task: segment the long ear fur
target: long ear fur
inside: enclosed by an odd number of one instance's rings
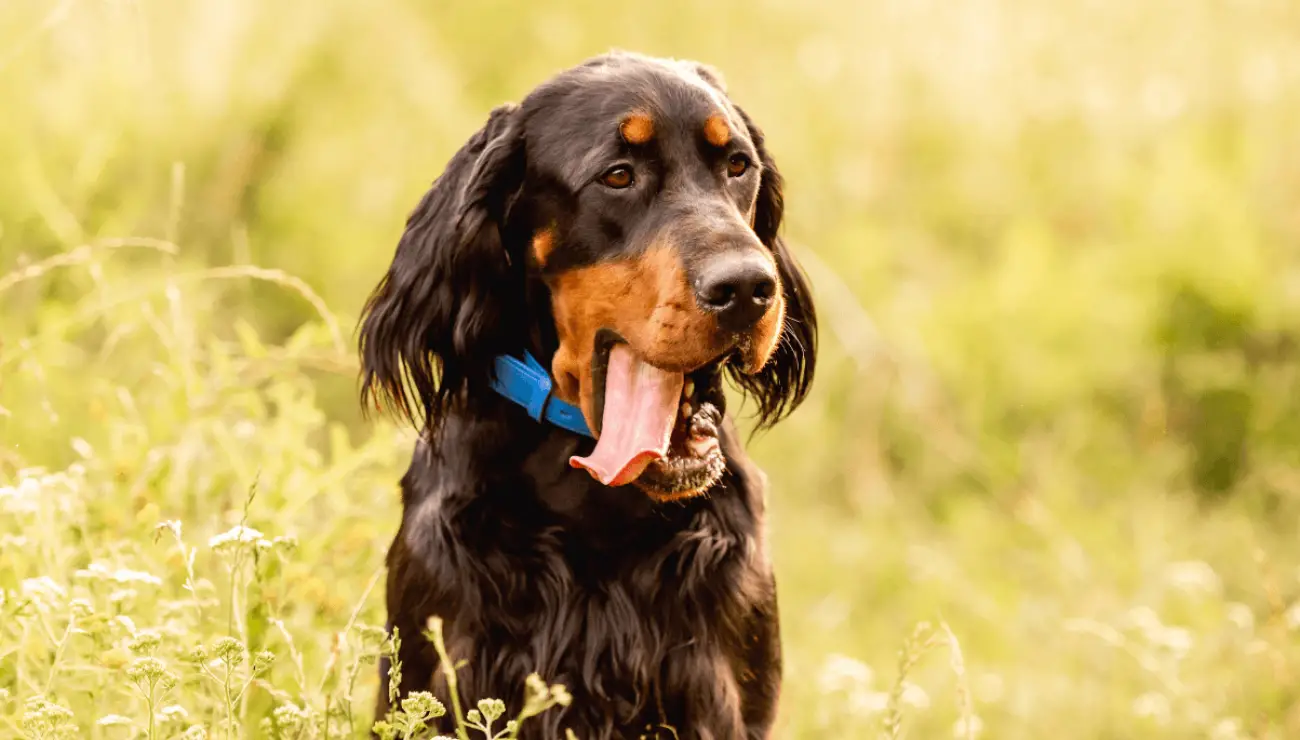
[[[424,429],[435,428],[448,410],[486,387],[493,358],[517,343],[522,323],[521,290],[511,289],[521,278],[504,251],[500,227],[522,182],[524,165],[521,126],[517,106],[509,105],[494,109],[485,125],[458,151],[410,215],[389,270],[366,303],[360,330],[362,373],[361,395],[364,406],[386,407]]]
[[[793,411],[806,397],[814,376],[817,346],[817,317],[806,275],[780,236],[784,208],[783,179],[773,159],[766,149],[763,134],[746,113],[738,108],[761,160],[762,170],[753,229],[761,241],[773,251],[782,283],[786,309],[785,323],[779,344],[766,366],[756,374],[746,375],[734,369],[730,373],[737,385],[757,401],[759,427],[769,427]]]

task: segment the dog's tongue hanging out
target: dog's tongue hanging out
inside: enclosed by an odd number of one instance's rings
[[[624,344],[618,344],[611,348],[606,373],[601,433],[594,449],[588,457],[571,457],[570,464],[574,467],[581,467],[605,485],[625,485],[636,479],[651,462],[666,457],[684,383],[684,375],[660,370],[642,361]]]

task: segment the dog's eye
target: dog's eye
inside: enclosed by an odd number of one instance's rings
[[[622,189],[632,186],[634,179],[631,169],[625,166],[619,166],[611,169],[606,172],[601,176],[601,180],[606,186],[616,189]]]
[[[729,158],[728,165],[728,175],[731,177],[739,177],[745,174],[751,165],[749,157],[741,153],[735,153]]]

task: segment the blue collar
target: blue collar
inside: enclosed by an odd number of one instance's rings
[[[501,395],[523,407],[532,418],[538,421],[546,420],[558,427],[593,438],[580,408],[552,396],[553,382],[547,370],[526,350],[522,360],[506,355],[497,356],[494,365],[495,375],[490,386]]]

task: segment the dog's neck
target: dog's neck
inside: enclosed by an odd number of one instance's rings
[[[573,468],[568,463],[570,456],[588,453],[592,439],[531,419],[522,408],[499,396],[478,399],[473,408],[449,414],[416,456],[427,455],[437,477],[448,482],[474,480],[484,490],[460,492],[446,485],[443,504],[454,508],[468,504],[475,496],[510,497],[505,505],[521,511],[538,506],[573,531],[589,530],[590,540],[626,537],[626,526],[641,529],[645,522],[674,529],[700,509],[709,506],[713,497],[728,495],[737,471],[751,469],[731,420],[724,420],[719,436],[729,472],[714,489],[702,496],[675,502],[657,502],[634,485],[607,487],[582,470]]]

